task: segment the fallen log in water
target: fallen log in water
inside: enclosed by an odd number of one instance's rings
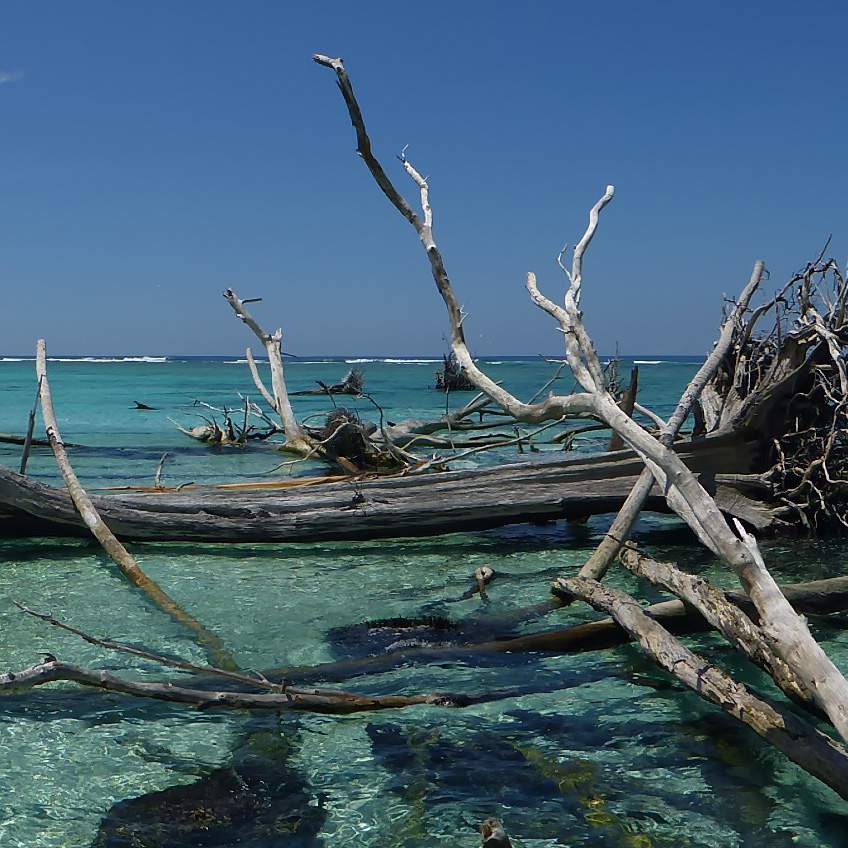
[[[9,433],[0,433],[0,443],[5,444],[10,444],[24,446],[27,441],[26,435],[21,435]],[[30,444],[34,446],[45,447],[49,447],[51,443],[46,439],[34,438],[30,440]],[[71,446],[67,442],[65,446]]]
[[[178,490],[138,491],[91,495],[97,510],[118,538],[143,540],[250,541],[291,541],[348,540],[430,535],[489,528],[538,519],[580,519],[619,508],[642,470],[641,460],[631,451],[614,452],[423,475],[344,481],[292,487],[289,479],[279,487],[188,486]],[[761,530],[775,523],[776,511],[745,493],[755,485],[746,475],[754,460],[752,446],[735,436],[720,436],[678,445],[678,453],[727,511]],[[82,531],[83,523],[66,493],[0,467],[0,535],[21,536],[40,534],[73,535]],[[655,486],[646,508],[664,512],[669,510],[660,491]]]

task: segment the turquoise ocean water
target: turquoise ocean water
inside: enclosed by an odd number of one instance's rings
[[[101,846],[474,846],[476,824],[489,814],[503,818],[516,846],[848,846],[844,823],[848,805],[718,711],[682,689],[631,646],[564,657],[522,655],[411,667],[347,682],[346,687],[372,693],[513,690],[512,696],[454,711],[429,706],[344,717],[307,715],[261,716],[199,711],[57,685],[0,700],[0,846],[6,848]],[[357,653],[343,629],[378,617],[440,615],[485,630],[492,616],[547,598],[551,577],[576,571],[607,523],[599,517],[584,525],[521,526],[429,539],[360,543],[234,546],[164,543],[132,545],[139,562],[172,596],[219,635],[246,670],[318,663]],[[48,364],[58,417],[79,476],[89,488],[150,483],[161,454],[166,451],[165,484],[264,478],[280,459],[269,448],[210,449],[181,435],[169,420],[197,424],[193,400],[238,407],[238,392],[256,395],[245,365],[236,358],[211,360],[149,357],[118,361],[95,357]],[[124,582],[97,547],[85,540],[0,540],[0,661],[3,669],[22,669],[48,650],[62,659],[159,679],[180,676],[92,646],[19,614],[11,600],[50,612],[84,629],[202,662],[205,658],[186,633]],[[429,356],[395,360],[313,357],[286,364],[292,390],[337,380],[352,364],[364,371],[367,388],[392,419],[439,414],[446,398],[430,389],[438,362]],[[845,543],[833,540],[764,542],[768,564],[781,580],[810,579],[844,573]],[[641,542],[728,586],[734,583],[672,518],[647,518],[638,528]],[[9,357],[0,362],[0,431],[22,433],[35,390],[32,360]],[[645,356],[640,363],[640,400],[667,415],[698,360]],[[525,398],[552,374],[552,366],[537,359],[486,361],[486,370]],[[770,685],[713,636],[691,640],[764,692]],[[459,600],[475,567],[485,563],[499,572],[486,607],[477,599]],[[840,620],[813,624],[835,660],[848,668],[848,640]],[[595,614],[576,606],[514,629],[525,632],[592,618]],[[37,449],[29,471],[46,482],[58,481],[51,453]],[[299,417],[327,408],[325,398],[296,398]],[[609,579],[652,601],[657,597],[626,574]],[[21,449],[0,445],[0,463],[17,468]],[[470,463],[522,458],[506,450],[469,459]],[[596,450],[606,439],[590,433],[576,449]],[[354,401],[364,418],[372,418],[373,406]],[[156,408],[143,413],[132,409],[134,399]],[[316,464],[300,466],[295,473],[320,473]]]

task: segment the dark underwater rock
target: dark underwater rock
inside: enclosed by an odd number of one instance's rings
[[[301,777],[287,764],[289,745],[277,732],[251,733],[235,754],[231,766],[213,770],[193,784],[173,787],[115,803],[102,822],[91,848],[221,848],[238,845],[246,848],[311,847],[325,844],[317,837],[325,818],[321,799],[313,797]]]
[[[329,629],[327,639],[335,655],[343,659],[352,659],[415,647],[441,647],[462,644],[464,635],[460,626],[446,618],[435,616],[423,616],[414,618],[400,617],[368,621],[360,624],[346,625]]]

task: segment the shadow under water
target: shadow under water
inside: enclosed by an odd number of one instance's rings
[[[235,749],[229,766],[210,771],[192,784],[173,787],[116,803],[105,815],[91,848],[206,848],[237,845],[247,848],[270,848],[284,844],[293,848],[324,845],[317,836],[325,820],[322,798],[313,796],[306,782],[290,762],[298,741],[296,725],[290,722],[283,724],[271,716],[251,721],[251,727]]]

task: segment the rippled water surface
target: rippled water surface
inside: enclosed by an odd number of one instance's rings
[[[500,697],[459,710],[428,706],[343,717],[202,712],[57,684],[0,700],[0,847],[67,846],[474,846],[476,824],[487,815],[503,817],[516,846],[835,846],[848,844],[844,824],[848,805],[724,715],[678,686],[630,647],[568,656],[501,655],[406,667],[346,682],[348,688],[371,693],[417,692],[500,693]],[[576,571],[606,525],[595,518],[586,525],[523,526],[432,539],[361,543],[234,546],[162,543],[131,546],[141,565],[178,601],[219,636],[245,670],[299,666],[341,659],[366,649],[348,628],[372,619],[441,615],[486,638],[592,619],[594,612],[575,606],[523,624],[498,623],[507,612],[547,599],[551,577]],[[254,393],[243,363],[157,362],[54,362],[49,367],[61,426],[81,475],[90,487],[150,482],[161,453],[169,451],[165,483],[249,478],[273,468],[278,458],[269,450],[210,450],[179,435],[167,418],[192,424],[192,400],[238,405],[237,391]],[[49,651],[63,659],[153,679],[180,679],[180,674],[95,647],[17,612],[13,599],[68,620],[83,629],[203,663],[205,656],[184,631],[127,585],[98,548],[84,540],[35,539],[0,542],[0,661],[3,669],[22,669]],[[445,398],[429,390],[434,363],[363,362],[367,385],[392,418],[436,414]],[[811,579],[844,573],[844,543],[766,542],[766,559],[781,580]],[[651,549],[732,586],[720,567],[670,518],[643,520],[639,536]],[[31,362],[0,362],[0,431],[21,432],[34,390]],[[642,398],[666,414],[696,364],[662,362],[641,365]],[[500,361],[490,372],[526,397],[551,373],[545,363]],[[293,389],[340,378],[349,363],[294,363],[287,368]],[[690,640],[764,692],[769,684],[712,636]],[[812,623],[836,662],[848,667],[848,638],[840,620]],[[461,599],[474,569],[484,563],[498,571],[487,607],[477,597]],[[38,450],[31,470],[45,481],[55,480],[51,454]],[[609,579],[653,601],[657,595],[618,573]],[[3,447],[0,462],[16,467],[20,449]],[[300,415],[325,407],[319,399],[299,401]],[[131,410],[133,399],[157,407],[152,413]],[[588,437],[577,449],[597,447]]]

